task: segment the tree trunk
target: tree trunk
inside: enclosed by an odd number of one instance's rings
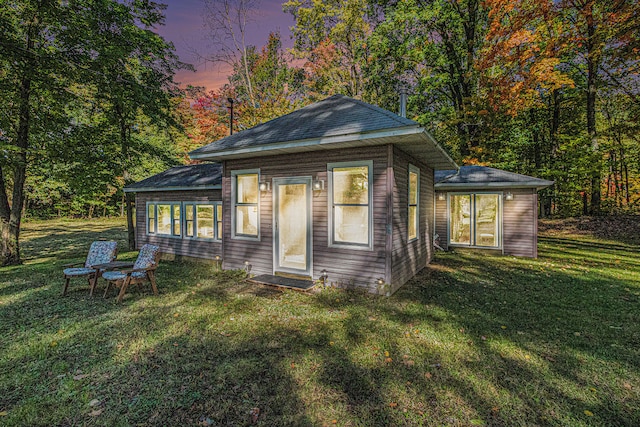
[[[587,28],[587,40],[586,44],[587,52],[587,97],[586,104],[587,126],[587,131],[591,146],[591,150],[594,160],[593,168],[590,175],[591,187],[591,199],[590,214],[599,214],[601,210],[601,190],[600,185],[601,177],[600,162],[598,157],[599,147],[596,131],[596,116],[597,74],[600,56],[596,38],[596,27],[593,15],[593,4],[590,4],[586,14]]]
[[[128,235],[128,242],[130,250],[135,250],[136,248],[135,234],[133,216],[133,210],[134,206],[132,194],[127,192],[125,196],[126,206],[127,219]]]
[[[20,86],[19,93],[20,101],[18,131],[16,137],[16,145],[18,149],[16,156],[14,169],[12,198],[8,221],[6,217],[2,218],[0,226],[1,240],[0,265],[15,265],[20,264],[19,236],[24,200],[24,187],[26,179],[27,154],[30,120],[30,111],[31,79],[27,77],[23,77]],[[9,206],[2,201],[3,211]]]

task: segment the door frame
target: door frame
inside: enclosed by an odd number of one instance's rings
[[[273,216],[272,220],[273,238],[273,270],[274,274],[278,272],[302,275],[312,277],[313,267],[313,226],[312,197],[312,184],[313,180],[311,176],[295,176],[297,177],[276,178],[272,178],[273,205]],[[306,184],[306,193],[305,197],[307,206],[307,226],[306,230],[307,236],[307,245],[306,252],[307,270],[301,270],[279,266],[279,255],[280,229],[278,224],[279,208],[279,186],[289,184]]]

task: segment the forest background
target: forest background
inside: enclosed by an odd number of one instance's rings
[[[174,82],[175,71],[192,68],[175,56],[175,48],[154,31],[164,22],[164,5],[147,0],[0,0],[0,264],[19,263],[19,235],[21,219],[72,216],[88,217],[122,215],[133,206],[122,187],[178,164],[190,163],[187,152],[230,134],[228,98],[234,99],[234,131],[243,130],[339,92],[396,112],[401,89],[409,93],[407,116],[425,126],[460,165],[481,164],[556,181],[554,186],[540,193],[540,216],[640,214],[640,7],[636,0],[289,0],[281,6],[294,17],[293,49],[283,50],[280,34],[273,32],[264,46],[247,45],[244,41],[258,7],[256,0],[203,0],[203,33],[215,48],[201,54],[202,59],[229,66],[228,83],[214,92],[195,87],[182,88]]]

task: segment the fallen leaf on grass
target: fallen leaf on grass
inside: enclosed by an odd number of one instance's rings
[[[7,416],[8,412],[6,411],[0,411],[0,416]]]
[[[88,374],[78,374],[80,375],[76,375],[72,378],[77,381],[78,381],[83,379],[89,376]]]
[[[101,404],[101,401],[98,399],[94,399],[90,401],[88,405],[91,407],[93,407],[97,406]]]
[[[386,364],[387,363],[391,363],[393,360],[392,358],[388,357],[385,359]]]
[[[385,351],[384,353],[385,357],[389,357],[390,355],[388,351]]]
[[[251,423],[253,424],[257,423],[260,413],[260,409],[256,407],[255,407],[251,409],[250,413],[251,419]]]
[[[430,372],[426,372],[428,373],[425,373],[425,377],[426,379],[430,379],[432,378],[432,374]]]
[[[585,410],[584,413],[586,416],[591,417],[595,415],[590,411],[589,410]]]
[[[95,417],[101,415],[101,414],[103,411],[103,409],[96,409],[98,410],[94,410],[89,413],[89,416]]]
[[[331,422],[333,423],[331,424],[337,424],[337,420],[335,419],[334,418]]]
[[[398,403],[394,402],[392,402],[388,405],[393,408],[394,408],[398,406]]]

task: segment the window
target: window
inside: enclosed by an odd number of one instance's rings
[[[148,233],[155,233],[156,229],[156,221],[155,223],[156,215],[156,208],[155,204],[148,204],[147,207],[147,229]]]
[[[147,205],[147,222],[148,226],[147,233],[165,236],[181,237],[183,232],[185,237],[190,238],[199,238],[220,240],[222,236],[222,202],[203,203],[187,202],[183,203],[177,202],[149,202]]]
[[[181,236],[181,204],[172,202],[155,203],[147,203],[147,232],[150,234],[173,236]]]
[[[412,165],[409,165],[408,200],[408,240],[418,239],[419,225],[419,169]]]
[[[330,238],[330,245],[361,247],[372,249],[372,236],[371,187],[370,183],[373,164],[372,160],[363,162],[328,164],[330,184],[330,225],[331,229]]]
[[[501,246],[501,195],[494,193],[458,193],[449,195],[449,241],[450,245],[498,248]]]
[[[190,238],[209,239],[221,240],[222,236],[222,207],[221,203],[185,203],[185,235]],[[217,229],[213,224],[218,224]]]
[[[259,192],[258,188],[259,174],[257,170],[255,171],[232,171],[232,195],[233,201],[232,220],[234,237],[238,237],[259,238]]]

